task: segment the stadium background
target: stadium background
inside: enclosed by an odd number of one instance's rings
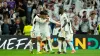
[[[70,50],[69,46],[65,48],[67,48],[67,54],[55,54],[57,53],[53,54],[47,53],[40,54],[36,54],[36,43],[32,43],[34,44],[34,50],[33,50],[35,54],[30,54],[29,49],[29,45],[30,37],[28,36],[0,36],[0,56],[34,56],[32,55],[37,56],[41,56],[39,55],[44,56],[48,56],[46,55],[51,56],[67,56],[65,55],[72,56],[85,56],[83,55],[87,56],[91,56],[89,55],[94,56],[99,56],[100,54],[100,36],[98,35],[94,36],[96,35],[74,35],[74,40],[73,41],[75,48],[77,52],[74,54],[69,53],[71,52],[71,48]],[[58,50],[57,37],[56,36],[52,36],[52,40],[51,40],[53,49],[56,53]]]
[[[29,49],[29,46],[30,36],[0,36],[0,49],[4,49],[5,51],[5,49],[9,50],[16,49]],[[76,50],[81,49],[100,49],[100,36],[98,35],[94,36],[96,35],[74,35],[73,42],[74,45]],[[57,36],[52,36],[52,39],[51,40],[53,49],[58,49],[58,45]],[[33,42],[34,45],[35,50],[36,48],[36,41],[34,41],[34,44]],[[71,48],[67,47],[65,48],[69,49]],[[7,37],[7,38],[6,39],[6,37]],[[42,44],[41,43],[41,45],[42,45]]]

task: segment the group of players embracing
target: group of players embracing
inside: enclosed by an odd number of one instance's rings
[[[41,42],[44,43],[43,49],[44,47],[45,51],[45,52],[49,52],[54,54],[55,53],[52,49],[52,46],[51,42],[50,38],[51,40],[50,34],[51,36],[50,29],[49,23],[51,22],[54,23],[61,26],[60,27],[60,28],[57,35],[58,35],[58,52],[56,53],[61,54],[62,53],[66,54],[66,52],[67,54],[66,49],[68,43],[70,47],[71,47],[72,51],[71,53],[75,53],[76,52],[73,46],[72,40],[73,38],[73,33],[71,21],[66,15],[66,14],[63,9],[64,8],[60,8],[59,12],[60,16],[59,14],[60,19],[59,22],[52,19],[48,16],[48,12],[45,10],[40,12],[40,14],[37,14],[34,18],[32,22],[33,26],[32,24],[31,36],[30,47],[30,52],[33,53],[34,53],[33,50],[33,44],[34,40],[37,40],[37,54],[42,54],[40,47],[40,44]],[[62,47],[62,43],[63,45],[63,51],[61,51]],[[49,45],[49,49],[48,48]],[[50,49],[50,51],[48,50]]]

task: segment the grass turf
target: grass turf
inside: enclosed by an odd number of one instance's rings
[[[36,54],[36,51],[35,49],[34,52],[35,54],[30,54],[29,50],[4,50],[0,49],[0,56],[100,56],[100,50],[96,49],[97,50],[76,50],[77,52],[73,54],[71,54],[71,50],[67,50],[67,54],[52,54],[48,53],[40,54]],[[53,50],[56,52],[57,52],[57,50]]]

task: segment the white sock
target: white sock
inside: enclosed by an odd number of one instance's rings
[[[30,40],[29,50],[32,51],[33,47],[33,44]]]
[[[61,51],[61,45],[62,47],[61,41],[58,41],[58,47],[60,53]]]
[[[37,42],[37,52],[40,52],[40,42]]]
[[[65,53],[66,51],[67,44],[66,41],[63,41],[63,49]]]
[[[50,51],[52,51],[52,47],[50,39],[48,41],[48,46],[49,44]]]
[[[72,49],[73,50],[75,50],[73,45],[72,42],[68,42],[68,43]]]
[[[44,47],[47,52],[48,50],[47,43],[46,45],[45,43]]]

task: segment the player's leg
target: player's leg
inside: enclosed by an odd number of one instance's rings
[[[40,32],[38,32],[36,33],[37,43],[37,54],[41,54],[41,51],[40,53],[41,49],[40,48],[41,36]]]
[[[31,39],[30,41],[29,45],[30,43],[29,48],[30,52],[33,53],[33,43],[36,38],[37,37],[35,37],[33,32],[32,31],[30,35]]]
[[[66,50],[67,44],[65,40],[65,38],[62,39],[63,43],[63,53],[66,54]]]
[[[67,41],[67,42],[70,46],[72,50],[71,54],[72,53],[75,53],[76,52],[73,45],[71,41]]]
[[[45,35],[47,40],[48,40],[48,43],[50,50],[51,53],[55,53],[54,52],[52,49],[51,39],[50,36],[50,32],[47,30],[44,35]]]
[[[71,43],[73,36],[73,34],[68,34],[66,40],[70,47],[71,47],[72,51],[71,53],[75,53],[76,52],[74,48],[72,41]]]
[[[44,48],[47,53],[49,51],[47,46],[47,42],[49,41],[46,40],[41,41],[44,43]]]
[[[34,38],[33,37],[30,41],[30,43],[29,48],[31,53],[33,53],[33,49],[34,47],[33,46],[34,40],[37,40]]]
[[[54,54],[55,53],[52,49],[51,38],[49,37],[47,37],[48,43],[50,49],[50,53]]]
[[[47,37],[48,43],[50,50],[51,52],[52,50],[52,46],[50,37]]]
[[[40,48],[41,36],[39,32],[37,33],[36,31],[35,36],[36,34],[37,44],[37,52],[40,52]]]
[[[41,51],[44,50],[42,51],[46,50],[44,48],[44,44],[41,40],[40,45],[40,49]]]
[[[62,44],[61,37],[59,37],[58,40],[58,52],[56,53],[61,54],[61,50]]]
[[[33,44],[31,39],[30,41],[29,45],[30,43],[29,47],[30,53],[33,53]]]
[[[40,48],[41,36],[37,36],[37,52],[39,53],[40,52]]]
[[[42,41],[44,44],[44,48],[47,53],[48,51],[47,43],[48,41],[46,35],[46,33],[44,32],[42,32],[42,36],[41,37]]]

